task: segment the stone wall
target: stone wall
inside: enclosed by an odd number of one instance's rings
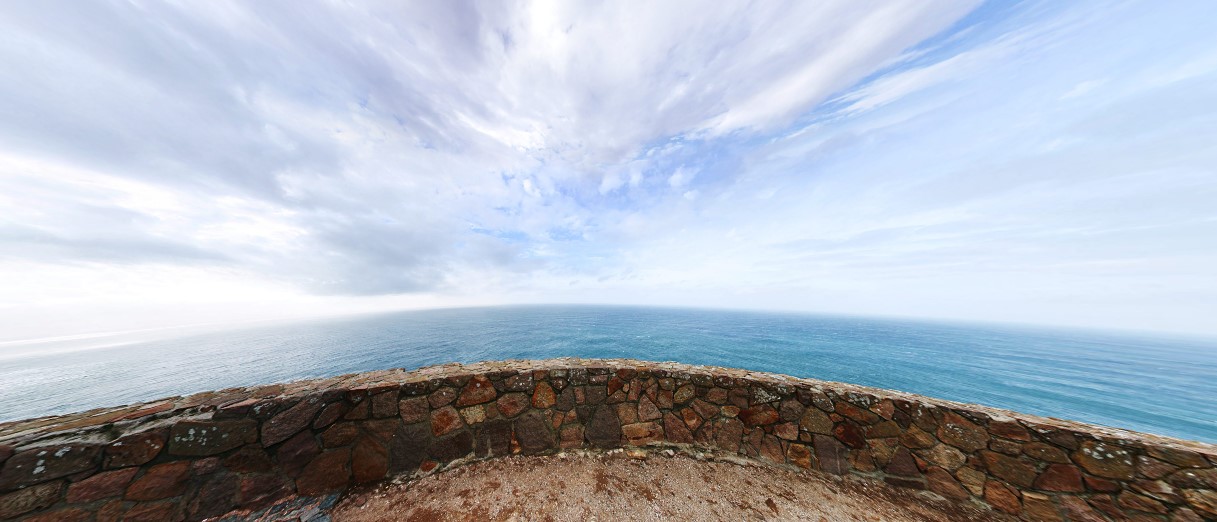
[[[254,509],[290,496],[319,496],[395,477],[418,476],[466,461],[507,455],[555,453],[563,449],[663,445],[713,449],[786,466],[867,477],[905,488],[927,489],[948,498],[977,503],[1025,520],[1124,520],[1193,521],[1217,519],[1217,446],[1026,415],[871,388],[730,369],[623,360],[553,359],[436,366],[413,371],[391,370],[244,389],[233,389],[72,415],[0,424],[0,520],[197,520],[243,508]]]

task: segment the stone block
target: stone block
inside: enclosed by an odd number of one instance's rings
[[[225,452],[247,444],[256,442],[258,437],[257,422],[250,419],[227,421],[181,421],[173,425],[170,431],[168,449],[169,455],[190,456],[209,456]]]
[[[189,461],[176,461],[153,466],[127,487],[125,496],[126,500],[143,501],[158,500],[178,496],[185,492],[191,466]]]
[[[269,447],[284,441],[312,424],[323,406],[319,398],[311,397],[302,400],[290,408],[272,417],[263,423],[261,433],[261,442],[264,447]]]
[[[6,460],[0,472],[0,491],[45,482],[62,477],[92,470],[98,467],[101,455],[101,448],[95,445],[85,444],[62,444],[24,450],[16,453]]]
[[[130,466],[138,466],[151,461],[159,454],[166,444],[166,435],[158,430],[148,432],[126,435],[115,440],[104,448],[103,465],[104,469],[112,469]]]

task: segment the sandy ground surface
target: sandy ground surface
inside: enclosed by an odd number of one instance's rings
[[[335,521],[478,521],[735,520],[869,521],[917,522],[998,520],[997,513],[976,511],[931,495],[863,481],[762,466],[699,460],[684,455],[667,456],[652,454],[645,458],[618,453],[576,456],[524,457],[505,458],[471,464],[408,483],[353,493],[330,511]]]

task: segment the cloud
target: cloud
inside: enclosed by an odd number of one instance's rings
[[[131,286],[149,271],[194,279],[182,288],[206,288],[209,281],[243,281],[267,291],[249,298],[350,304],[418,296],[418,303],[561,300],[733,304],[870,313],[972,314],[966,289],[1025,270],[1069,270],[1075,283],[1023,284],[1068,301],[1096,287],[1081,267],[1124,267],[1150,286],[1150,267],[1170,272],[1167,260],[1132,262],[1117,237],[1151,246],[1110,211],[1111,205],[1176,209],[1137,214],[1167,237],[1192,237],[1208,228],[1202,205],[1210,108],[1203,85],[1213,72],[1203,5],[1181,4],[1156,11],[1141,1],[1102,10],[1034,3],[1005,7],[973,2],[615,2],[592,5],[555,2],[361,2],[219,2],[193,4],[48,2],[8,7],[0,15],[0,270],[22,280],[47,282],[0,298],[0,309],[13,310],[32,300],[83,299],[51,281],[70,269],[74,282],[123,274]],[[1063,230],[1085,230],[1108,239],[1084,254]],[[1010,282],[1009,297],[1028,310],[1044,305]],[[963,304],[931,310],[921,300],[948,297]],[[102,310],[107,297],[75,286]],[[1140,185],[1150,175],[1160,176],[1160,193]],[[850,293],[850,288],[874,289],[870,301]],[[1203,249],[1181,265],[1214,255]],[[1105,190],[1109,182],[1139,191]]]

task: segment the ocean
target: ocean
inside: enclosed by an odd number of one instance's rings
[[[64,413],[218,389],[389,368],[411,368],[449,362],[570,356],[597,358],[630,358],[736,367],[899,390],[941,398],[1178,437],[1217,443],[1217,341],[1052,329],[778,313],[635,307],[581,306],[516,306],[416,311],[250,327],[151,340],[120,336],[98,340],[65,340],[24,346],[7,343],[0,347],[0,421]]]

